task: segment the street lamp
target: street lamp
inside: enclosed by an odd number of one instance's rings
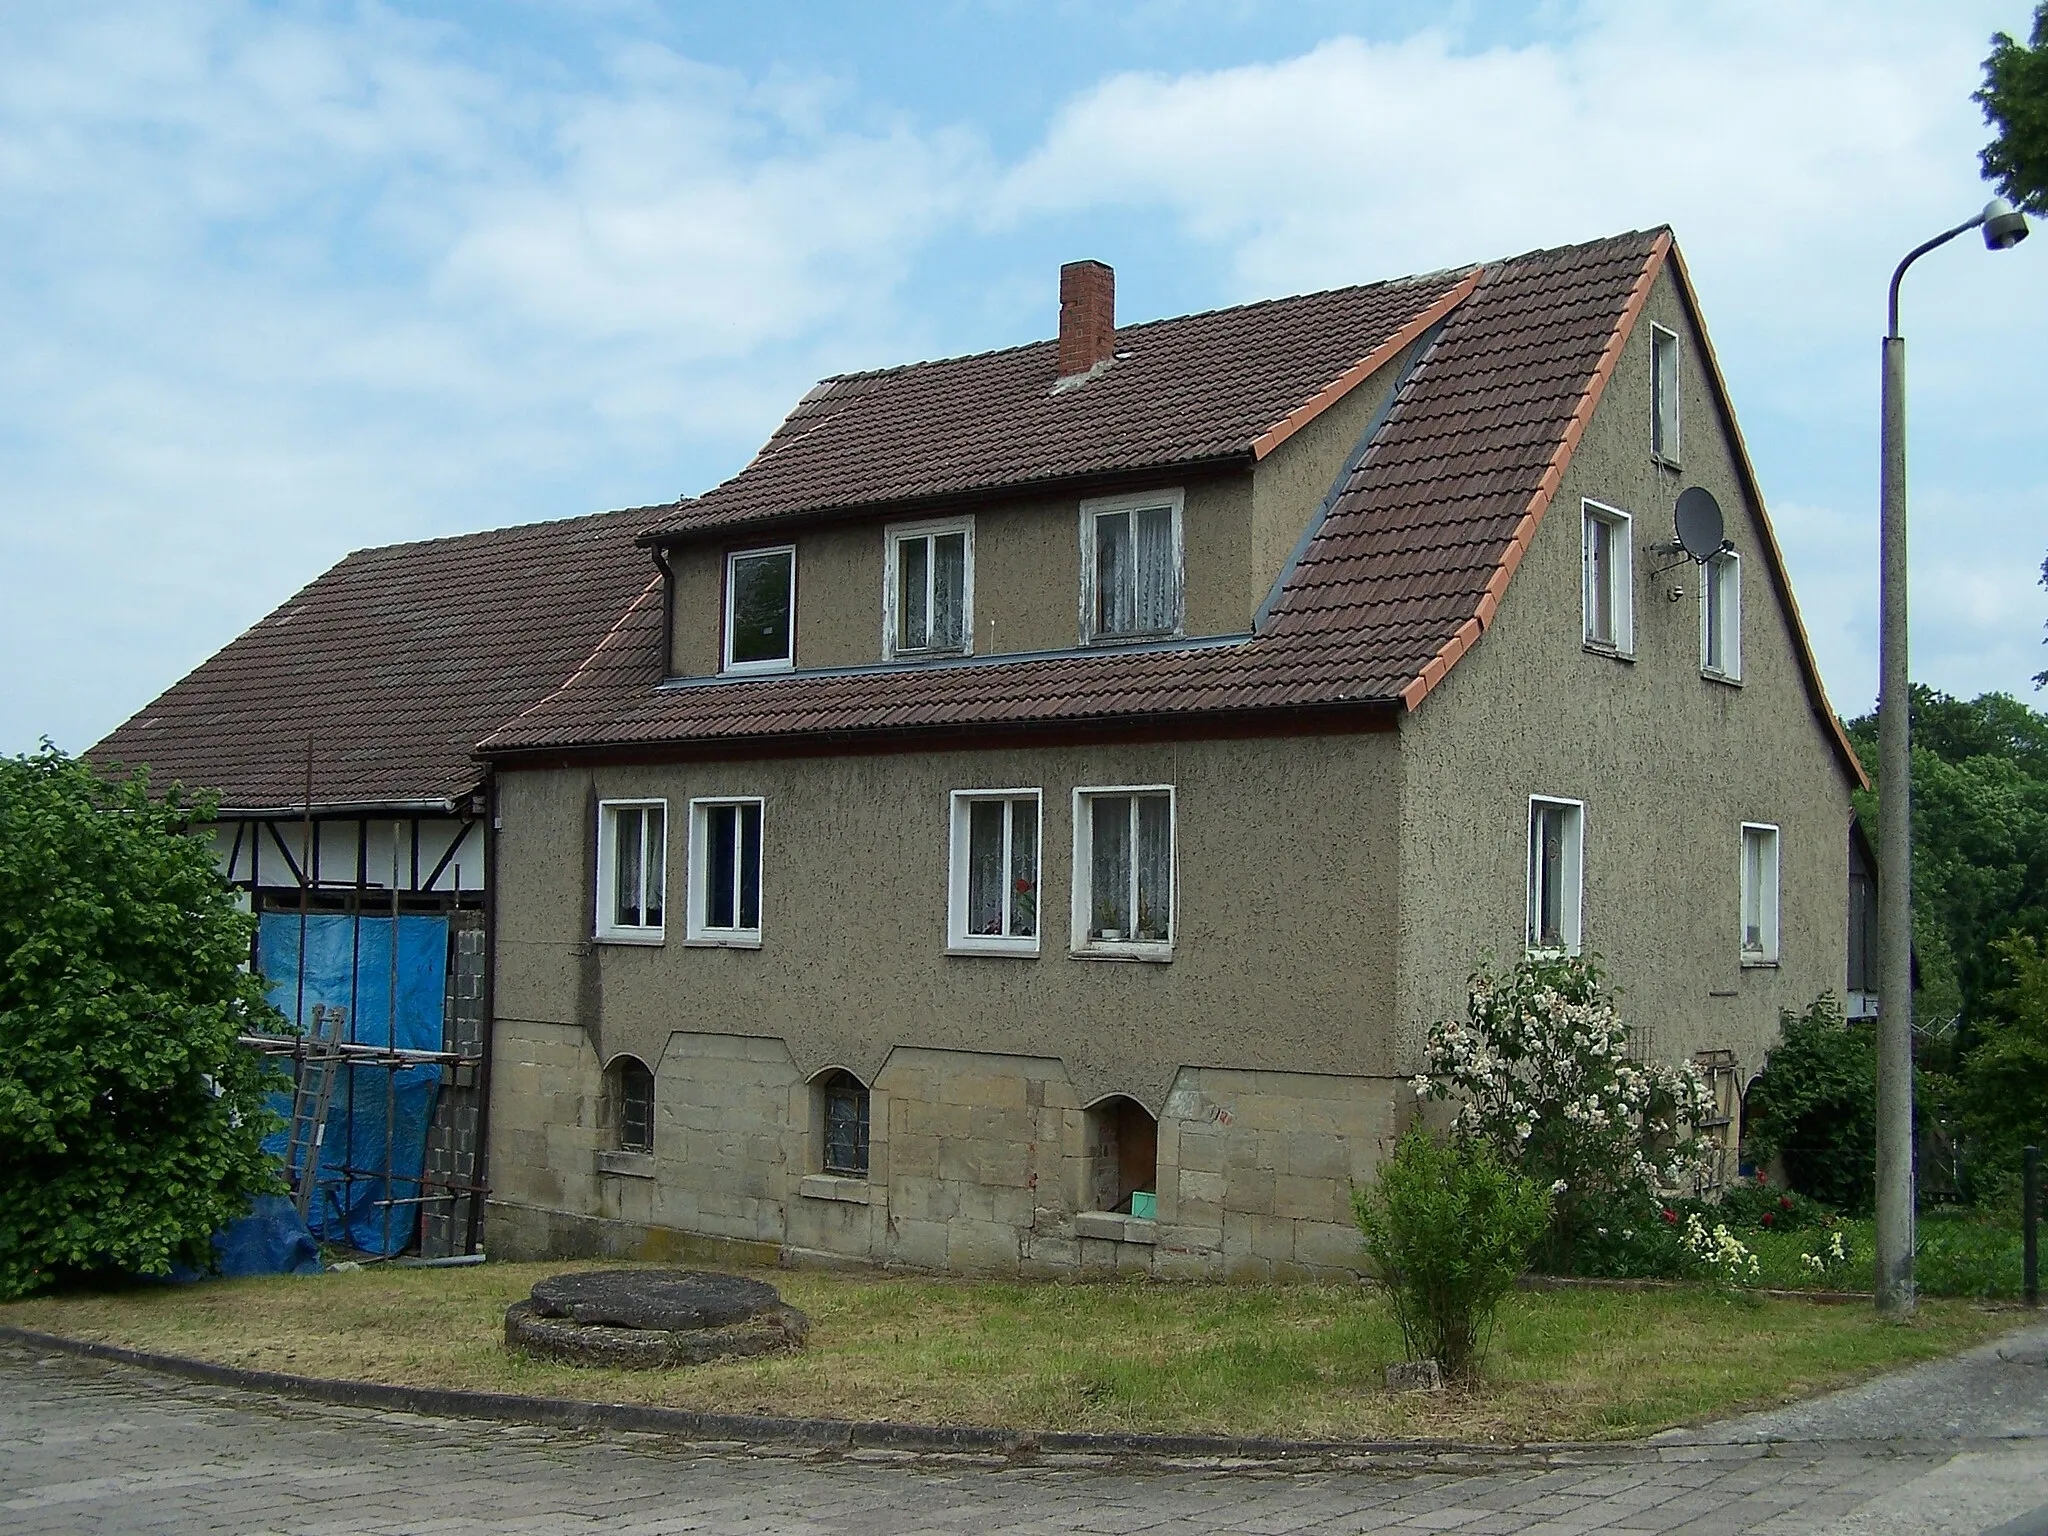
[[[1914,1309],[1914,1223],[1911,944],[1911,817],[1904,386],[1904,344],[1898,325],[1899,285],[1913,261],[1973,228],[1981,228],[1988,250],[2008,250],[2029,234],[2026,218],[2002,199],[1994,199],[1975,217],[1916,247],[1898,264],[1890,284],[1888,331],[1883,342],[1882,401],[1879,747],[1879,1043],[1876,1170],[1876,1301],[1881,1313],[1903,1317]]]

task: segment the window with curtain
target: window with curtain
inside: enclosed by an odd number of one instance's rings
[[[962,654],[972,649],[972,523],[954,522],[890,528],[885,537],[888,554],[886,594],[888,654],[893,657]]]
[[[1175,492],[1154,503],[1127,500],[1084,504],[1083,549],[1084,609],[1088,639],[1122,639],[1177,634],[1182,623],[1180,497]]]
[[[1173,887],[1174,803],[1172,791],[1164,786],[1127,789],[1088,789],[1077,794],[1075,881],[1075,925],[1080,948],[1168,949],[1174,937]]]
[[[950,946],[957,949],[1036,954],[1039,943],[1040,793],[1035,790],[956,791],[953,798]]]
[[[661,937],[664,917],[666,826],[665,801],[602,802],[599,811],[597,933],[600,938],[645,941]]]

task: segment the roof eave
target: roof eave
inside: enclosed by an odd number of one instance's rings
[[[1008,481],[928,495],[832,504],[738,518],[699,527],[652,531],[636,536],[637,545],[653,548],[794,530],[834,522],[877,519],[908,514],[934,514],[1012,496],[1055,493],[1084,494],[1185,473],[1212,475],[1252,467],[1260,457],[1254,445],[1250,443],[1228,452],[1119,469]]]

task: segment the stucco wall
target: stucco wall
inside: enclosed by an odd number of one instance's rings
[[[1403,881],[1399,993],[1410,1064],[1425,1021],[1463,1012],[1462,977],[1483,953],[1506,959],[1520,952],[1525,922],[1528,796],[1537,793],[1585,801],[1583,940],[1624,991],[1624,1009],[1665,1058],[1733,1048],[1744,1077],[1758,1070],[1784,1007],[1799,1008],[1844,981],[1848,790],[1795,659],[1790,622],[1766,567],[1755,506],[1745,497],[1694,332],[1668,271],[1658,281],[1584,438],[1489,631],[1402,725]],[[1649,553],[1647,545],[1669,539],[1678,491],[1696,483],[1714,492],[1742,561],[1742,686],[1704,680],[1700,670],[1700,568]],[[1582,498],[1590,497],[1634,514],[1635,660],[1622,662],[1582,647]],[[1744,968],[1739,953],[1739,827],[1746,820],[1781,826],[1781,964]],[[1681,335],[1682,468],[1660,466],[1650,455],[1650,321]]]
[[[784,1039],[801,1077],[838,1062],[869,1082],[893,1046],[907,1044],[1060,1058],[1085,1099],[1125,1092],[1155,1111],[1181,1065],[1240,1066],[1337,1073],[1391,1071],[1396,830],[1394,732],[1319,737],[825,758],[507,773],[501,778],[496,1003],[500,1019],[589,1027],[604,1060],[624,1050],[653,1063],[674,1030]],[[1170,783],[1177,794],[1177,939],[1170,964],[1070,958],[1067,943],[1075,787]],[[946,954],[950,790],[1032,786],[1043,789],[1042,952],[1034,959]],[[759,950],[696,948],[681,942],[689,798],[733,794],[764,796],[763,943]],[[591,942],[595,804],[599,796],[668,798],[668,942],[655,947]]]

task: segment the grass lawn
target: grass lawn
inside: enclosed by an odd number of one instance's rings
[[[1916,1231],[1916,1284],[1920,1295],[2007,1300],[2019,1298],[2022,1286],[2022,1236],[2017,1219],[1961,1209],[1936,1209],[1920,1213]],[[1762,1273],[1759,1283],[1767,1287],[1808,1288],[1823,1286],[1868,1291],[1874,1284],[1875,1223],[1869,1218],[1841,1218],[1837,1223],[1855,1260],[1848,1274],[1831,1280],[1816,1277],[1801,1255],[1821,1250],[1833,1229],[1774,1233],[1746,1227],[1736,1234],[1757,1253]]]
[[[731,1411],[1056,1429],[1181,1430],[1316,1437],[1431,1437],[1499,1441],[1616,1438],[1813,1393],[1891,1367],[1951,1352],[2017,1323],[2016,1316],[1957,1301],[1926,1302],[1912,1325],[1881,1324],[1868,1308],[1734,1297],[1691,1286],[1647,1293],[1572,1291],[1513,1294],[1504,1305],[1482,1385],[1439,1395],[1387,1394],[1382,1369],[1402,1356],[1398,1331],[1382,1299],[1361,1287],[978,1282],[803,1271],[764,1274],[813,1319],[810,1346],[798,1355],[641,1373],[550,1364],[510,1353],[501,1344],[503,1310],[543,1275],[581,1266],[494,1264],[459,1270],[381,1270],[45,1297],[0,1307],[0,1323],[255,1368],[401,1384],[423,1384]]]

